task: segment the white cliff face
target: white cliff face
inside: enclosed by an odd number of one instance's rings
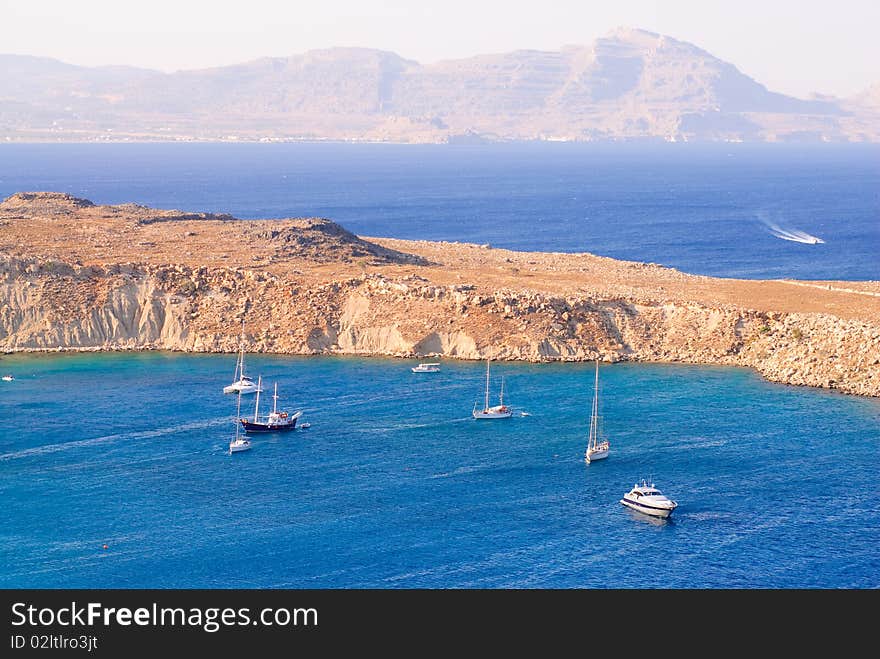
[[[92,268],[38,269],[24,262],[9,262],[0,277],[0,349],[7,351],[152,349],[207,352],[232,352],[237,349],[243,311],[246,307],[249,351],[301,354],[343,354],[541,361],[620,360],[738,365],[754,367],[770,380],[872,396],[880,396],[880,326],[823,314],[771,314],[733,307],[709,307],[694,303],[676,304],[656,300],[585,297],[555,297],[532,291],[485,291],[469,285],[446,286],[374,275],[305,288],[279,276],[237,270],[172,267],[105,271]]]
[[[147,280],[127,283],[111,289],[102,305],[78,309],[51,305],[35,281],[0,284],[0,299],[6,301],[0,309],[0,342],[5,350],[73,348],[158,348],[187,349],[189,345],[187,339],[186,305],[174,296],[157,290],[155,282]]]

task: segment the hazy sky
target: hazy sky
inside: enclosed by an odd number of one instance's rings
[[[0,53],[41,55],[80,65],[126,64],[170,71],[236,63],[264,56],[285,56],[316,48],[355,46],[381,48],[424,63],[479,54],[522,49],[556,50],[564,44],[585,44],[619,26],[639,27],[691,42],[732,63],[770,89],[799,96],[815,92],[844,96],[853,94],[880,80],[880,3],[876,0],[604,0],[543,0],[525,3],[518,0],[450,0],[429,2],[398,0],[245,0],[147,0],[137,3],[113,0],[0,0]]]

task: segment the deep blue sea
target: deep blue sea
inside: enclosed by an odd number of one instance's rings
[[[333,219],[359,235],[472,242],[519,250],[587,252],[623,259],[660,263],[693,273],[727,277],[880,280],[880,145],[684,144],[507,144],[474,146],[363,144],[220,144],[0,144],[0,198],[19,191],[48,190],[69,192],[101,204],[133,202],[162,208],[229,213],[242,218],[321,216]],[[826,242],[812,244],[790,239],[813,236]]]
[[[236,400],[220,391],[233,377],[234,356],[161,353],[0,355],[0,370],[17,378],[0,384],[0,587],[613,588],[880,588],[880,510],[873,495],[880,455],[880,400],[767,383],[748,369],[622,364],[601,367],[601,407],[613,451],[608,461],[584,465],[593,373],[591,365],[498,363],[493,369],[493,392],[504,374],[506,402],[531,415],[491,422],[471,420],[470,411],[483,392],[483,364],[445,361],[439,374],[413,375],[407,360],[249,355],[248,371],[278,385],[283,409],[302,409],[311,427],[282,436],[256,438],[252,451],[229,456]],[[880,279],[880,147],[863,145],[564,145],[427,146],[316,144],[86,144],[80,145],[0,145],[0,197],[26,190],[58,190],[106,204],[127,202],[244,217],[325,216],[362,235],[469,241],[521,250],[580,251],[670,265],[689,272],[721,276],[820,279]],[[619,498],[643,476],[680,503],[670,522],[654,521],[620,506]]]
[[[469,411],[482,395],[484,369],[481,363],[446,361],[439,374],[412,374],[409,360],[249,355],[248,370],[278,384],[283,409],[301,409],[310,428],[275,437],[257,437],[250,452],[227,455],[236,398],[220,393],[234,370],[234,355],[116,354],[4,356],[0,364],[18,379],[0,383],[0,492],[4,513],[0,533],[0,587],[105,587],[652,588],[874,588],[880,586],[880,509],[874,496],[880,452],[880,401],[767,383],[748,369],[622,364],[601,367],[601,410],[613,452],[607,460],[587,466],[583,460],[592,391],[593,365],[494,364],[493,396],[504,374],[506,402],[531,415],[496,421],[473,421]],[[643,476],[680,503],[670,522],[655,521],[620,505],[620,497]]]

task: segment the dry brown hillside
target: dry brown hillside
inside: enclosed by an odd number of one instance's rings
[[[305,354],[333,353],[535,360],[633,360],[752,365],[771,380],[880,396],[880,284],[874,282],[753,281],[694,276],[657,265],[620,261],[588,254],[526,253],[468,244],[357,237],[327,219],[238,220],[229,216],[154,209],[137,205],[99,206],[58,192],[14,194],[0,204],[0,347],[6,351],[68,349],[160,349],[234,352],[244,317],[250,350]]]

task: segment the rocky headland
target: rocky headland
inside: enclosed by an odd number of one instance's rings
[[[590,254],[512,252],[483,245],[357,237],[326,218],[239,220],[230,216],[154,209],[132,204],[101,206],[58,192],[13,194],[0,204],[0,349],[9,352],[64,350],[166,350],[231,353],[238,349],[244,318],[247,351],[298,354],[349,354],[406,357],[548,361],[630,361],[717,364],[753,367],[770,381],[830,388],[846,393],[880,397],[880,282],[753,281],[695,276],[654,264],[619,261]]]

